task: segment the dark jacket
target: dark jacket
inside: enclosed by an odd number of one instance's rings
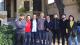
[[[51,25],[53,30],[59,30],[60,28],[60,24],[58,23],[60,23],[59,19],[53,19],[52,21],[52,25]]]
[[[66,33],[67,24],[67,20],[63,21],[61,18],[60,23],[60,29],[62,33]]]
[[[77,36],[77,25],[75,21],[73,25],[71,29],[70,22],[71,21],[68,21],[67,26],[69,37],[70,35],[74,37]]]
[[[44,25],[46,32],[48,27],[49,31],[51,30],[51,21],[49,22],[46,21],[48,20],[45,20]]]

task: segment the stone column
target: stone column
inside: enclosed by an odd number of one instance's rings
[[[29,10],[31,14],[32,17],[33,13],[33,0],[30,0],[30,10]]]
[[[44,11],[45,15],[48,15],[48,0],[45,1],[45,0],[44,1]]]
[[[44,8],[45,4],[44,6],[44,0],[40,0],[42,1],[42,12],[44,12]]]
[[[14,0],[11,0],[11,18],[15,17],[14,16]]]

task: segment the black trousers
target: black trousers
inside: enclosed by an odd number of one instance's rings
[[[66,33],[66,31],[64,30],[62,30],[61,33],[62,45],[65,45]]]
[[[17,32],[16,35],[16,45],[24,45],[24,40],[25,42],[24,38],[25,40],[25,33],[21,32]]]
[[[66,33],[66,37],[67,45],[68,45],[68,39],[69,35],[70,34]]]
[[[54,30],[52,31],[53,35],[53,44],[55,45],[55,41],[57,37],[58,42],[56,43],[60,44],[60,31],[58,30]]]

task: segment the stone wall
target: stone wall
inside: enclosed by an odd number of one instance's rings
[[[78,6],[76,0],[63,0],[63,2],[65,6],[64,11],[68,18],[69,15],[73,15],[74,16],[76,21],[79,20],[80,16],[80,11],[79,13]]]
[[[56,7],[56,3],[52,3],[54,4],[49,4],[48,7],[48,13],[49,15],[58,14],[59,16],[57,5]]]
[[[1,25],[6,24],[7,26],[7,11],[0,11],[0,15]]]
[[[63,0],[64,6],[65,4],[64,12],[67,16],[67,19],[69,15],[73,15],[74,16],[76,21],[79,20],[80,20],[80,12],[78,10],[78,6],[76,2],[76,0]],[[48,13],[51,14],[57,13],[58,15],[58,10],[55,3],[53,4],[51,4],[47,7],[50,7],[48,9]]]

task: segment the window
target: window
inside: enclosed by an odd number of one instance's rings
[[[42,11],[42,0],[33,0],[33,11]]]
[[[4,11],[4,0],[0,0],[0,11]]]
[[[48,4],[54,3],[56,1],[54,0],[48,0]]]
[[[30,2],[28,1],[24,1],[24,7],[26,10],[27,11],[31,10],[30,9]]]

